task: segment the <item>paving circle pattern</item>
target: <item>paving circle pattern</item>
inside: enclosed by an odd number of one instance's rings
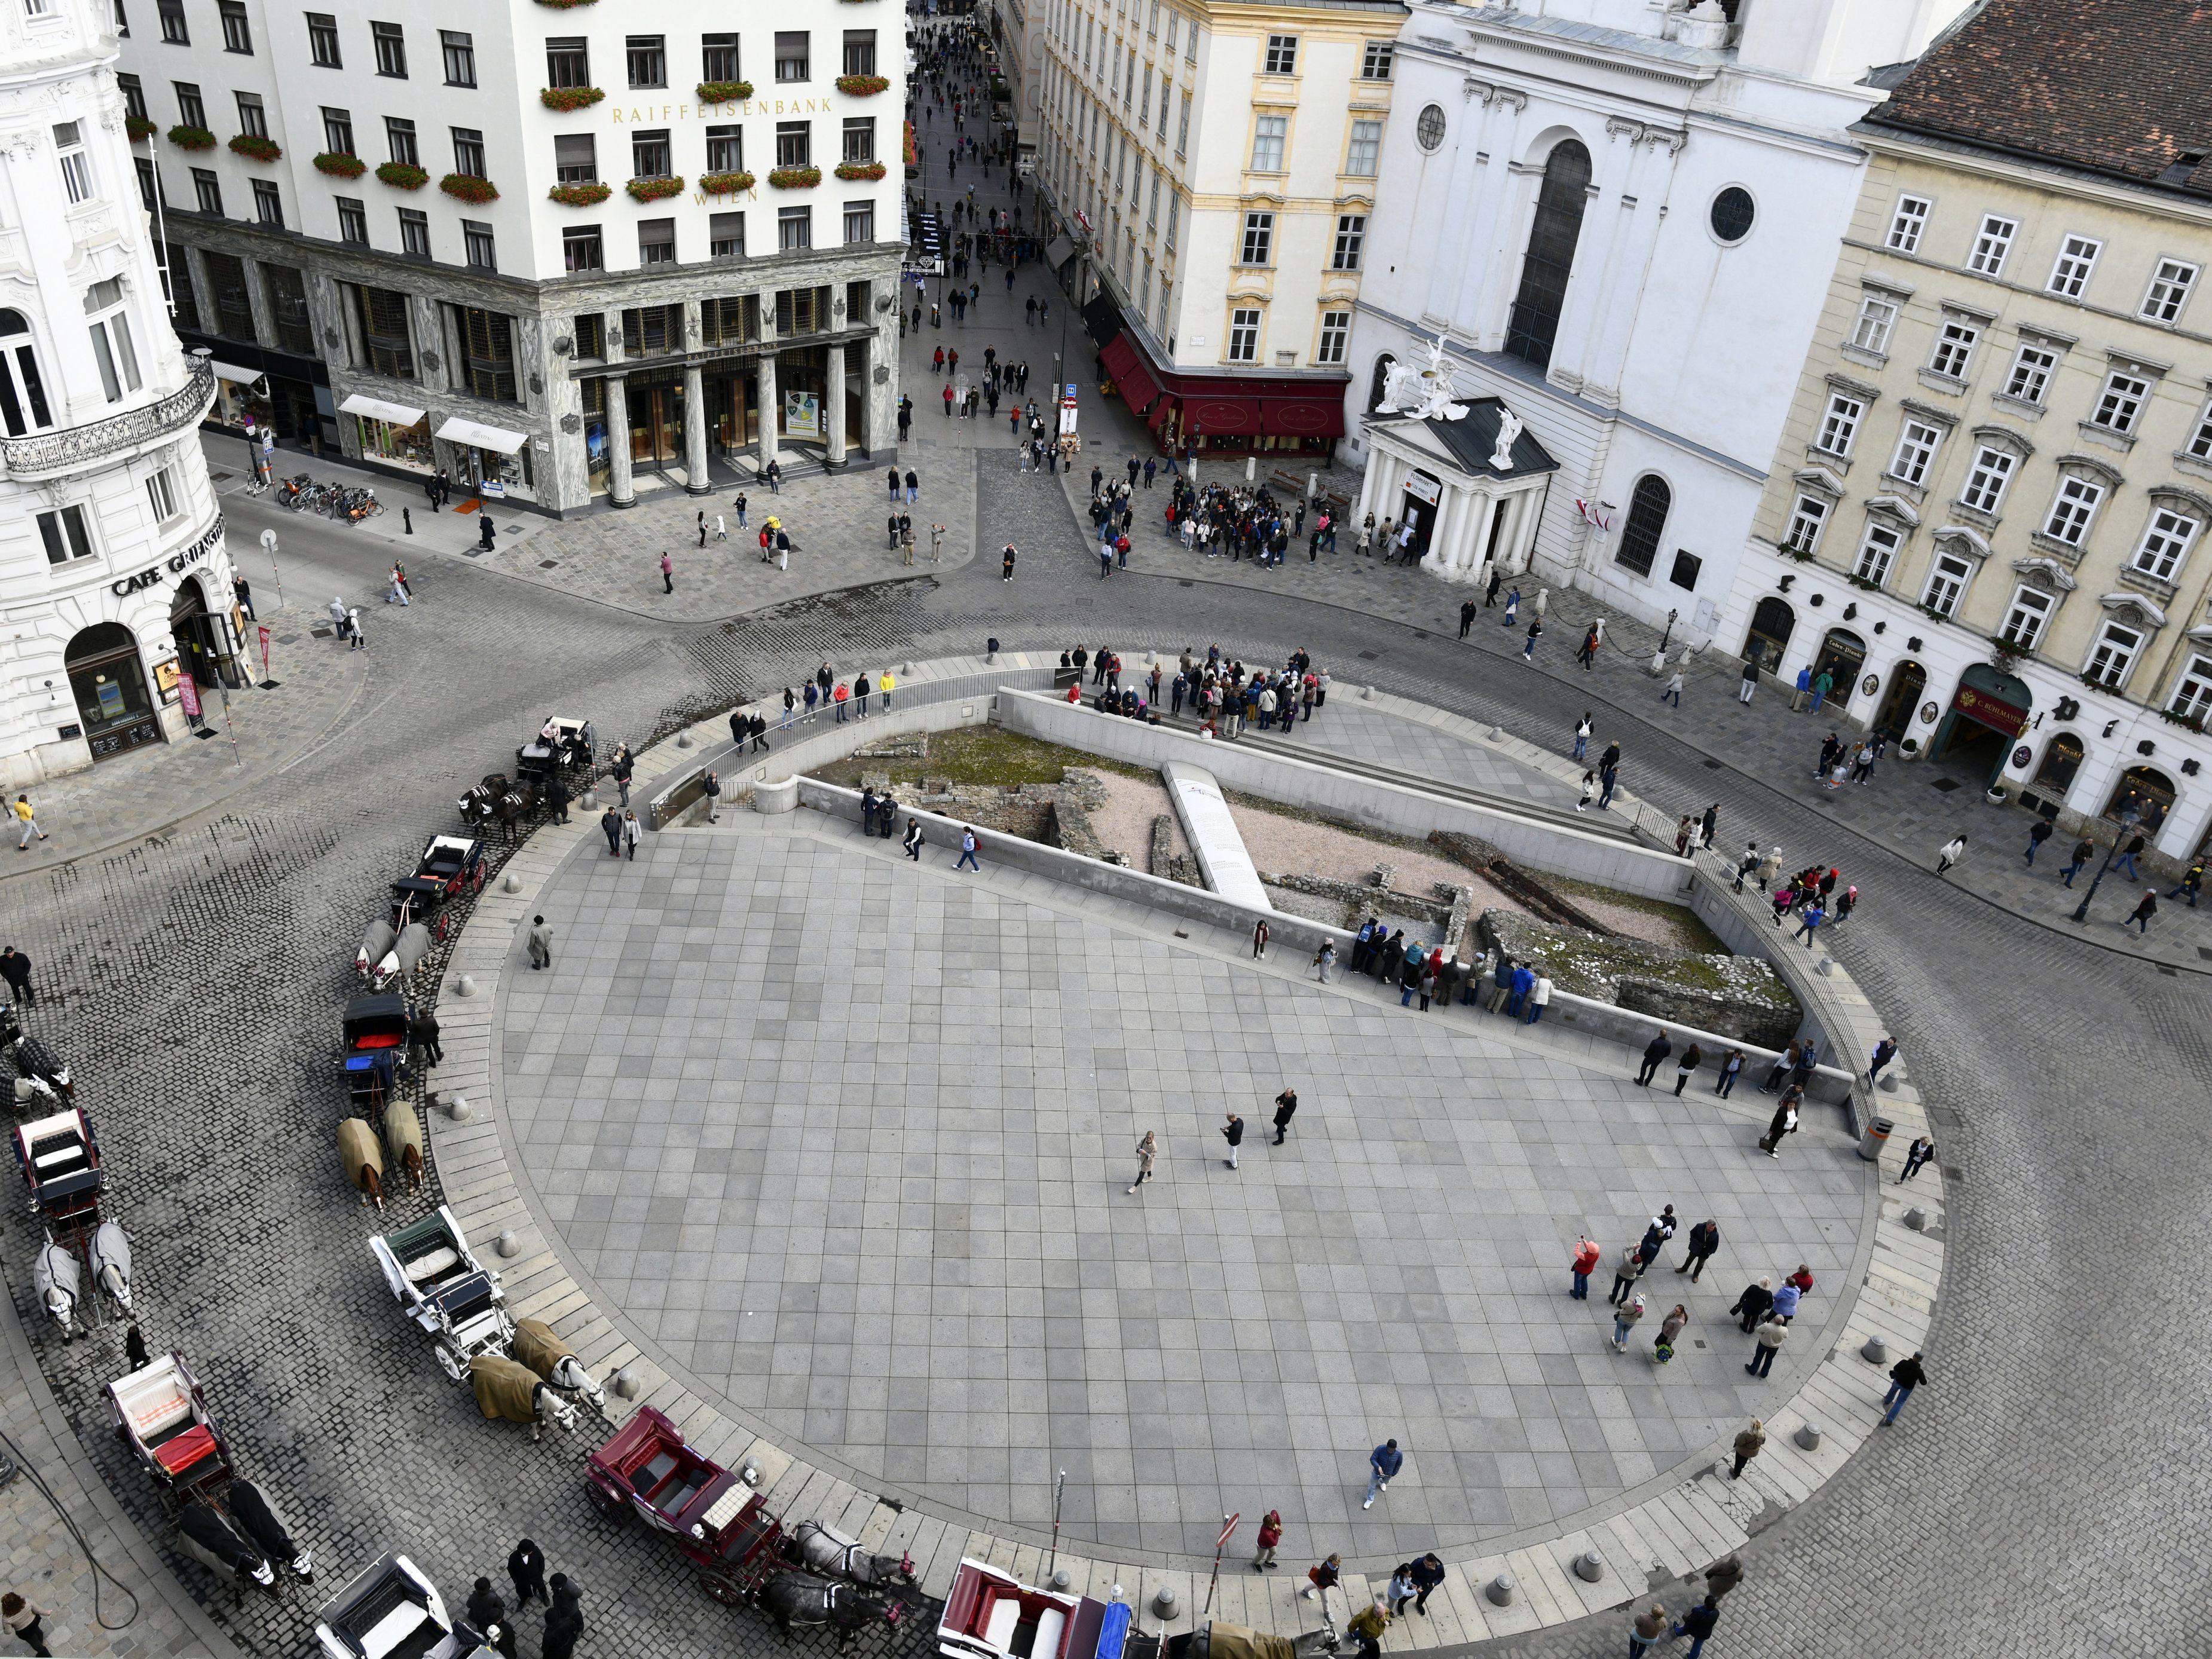
[[[1841,1297],[1868,1214],[1868,1170],[1833,1137],[1804,1136],[1778,1162],[1752,1146],[1769,1102],[1751,1088],[1721,1103],[1700,1080],[1685,1098],[1586,1065],[1476,1009],[1404,1011],[1363,981],[1322,988],[1290,961],[1249,963],[1225,937],[1071,902],[1036,877],[956,875],[943,848],[920,865],[812,812],[771,820],[737,812],[721,828],[649,836],[633,863],[588,844],[548,883],[538,906],[560,926],[553,967],[510,975],[498,1012],[506,1128],[542,1216],[604,1310],[700,1392],[819,1465],[968,1524],[1034,1535],[1049,1529],[1054,1472],[1067,1471],[1063,1540],[1116,1559],[1209,1557],[1221,1516],[1281,1509],[1295,1548],[1382,1560],[1553,1532],[1709,1456],[1743,1419],[1786,1399],[1842,1329]],[[1565,1295],[1577,1231],[1618,1251],[1668,1201],[1686,1222],[1717,1218],[1724,1243],[1701,1285],[1675,1273],[1679,1243],[1646,1283],[1652,1310],[1625,1355],[1611,1347],[1605,1273],[1587,1304]],[[1725,1311],[1747,1279],[1806,1262],[1821,1282],[1771,1380],[1745,1375],[1751,1345]],[[1368,1449],[1388,1435],[1407,1448],[1407,1470],[1371,1511],[1361,1509]],[[1658,1319],[1679,1298],[1693,1316],[1672,1365],[1650,1358]],[[1155,1180],[1131,1198],[1134,1142],[1148,1128],[1164,1142]],[[1288,1083],[1303,1103],[1285,1146],[1270,1145],[1270,1101]],[[1249,1121],[1238,1170],[1227,1169],[1219,1125],[1232,1109]]]

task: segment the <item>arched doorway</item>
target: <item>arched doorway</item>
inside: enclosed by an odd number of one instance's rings
[[[1549,367],[1587,203],[1593,168],[1589,152],[1580,142],[1568,138],[1556,146],[1547,160],[1529,234],[1518,291],[1512,308],[1504,350],[1541,369]]]
[[[2148,837],[2154,836],[2174,805],[2175,791],[2171,781],[2161,772],[2151,767],[2138,766],[2129,769],[2118,781],[2102,816],[2118,820],[2124,809],[2130,807],[2140,816],[2136,828]]]
[[[2053,737],[2046,747],[2033,780],[2033,787],[2063,800],[2070,787],[2085,757],[2084,744],[2073,732],[2061,732]]]
[[[108,759],[135,748],[164,740],[160,721],[149,690],[138,645],[131,631],[118,623],[104,623],[82,630],[70,641],[64,653],[64,665],[77,708],[83,736],[95,761]]]
[[[1833,683],[1827,695],[1827,702],[1839,708],[1847,707],[1856,688],[1856,680],[1865,659],[1865,645],[1858,635],[1838,627],[1827,632],[1810,668],[1814,681],[1826,672]]]
[[[2026,683],[1985,663],[1976,663],[1964,670],[1949,712],[1939,726],[1929,749],[1930,757],[1948,758],[1953,771],[1962,780],[1987,788],[2003,769],[2012,747],[2028,727],[2034,695]]]
[[[180,672],[188,672],[198,686],[211,686],[219,683],[228,689],[239,689],[241,680],[227,616],[210,611],[200,578],[193,577],[182,581],[172,606],[171,626],[178,648]]]
[[[1406,545],[1405,557],[1417,560],[1427,552],[1439,514],[1443,487],[1440,480],[1426,471],[1414,470],[1405,480],[1401,504],[1401,526],[1412,527],[1413,538]]]
[[[1870,728],[1897,741],[1905,735],[1927,684],[1926,668],[1913,659],[1902,659],[1891,672],[1889,686]]]
[[[1741,654],[1745,660],[1755,663],[1761,671],[1770,673],[1778,672],[1790,639],[1794,630],[1794,613],[1790,606],[1780,598],[1771,595],[1762,598],[1756,608]]]
[[[1650,574],[1671,506],[1671,488],[1657,474],[1648,474],[1638,480],[1632,493],[1630,510],[1614,561],[1641,577]]]

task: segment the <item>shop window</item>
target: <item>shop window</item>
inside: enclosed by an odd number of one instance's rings
[[[64,653],[64,661],[86,738],[96,760],[161,739],[135,636],[119,623],[106,623],[84,629],[71,639]]]
[[[2078,738],[2069,732],[2062,732],[2054,737],[2046,748],[2033,782],[2035,787],[2063,798],[2069,788],[2085,757],[2085,748]]]
[[[91,556],[95,550],[90,539],[84,508],[78,505],[70,505],[57,510],[40,513],[35,516],[39,532],[51,564],[58,565]]]
[[[347,291],[352,301],[359,346],[354,366],[383,376],[408,380],[416,379],[409,301],[406,295],[387,289],[349,284]]]
[[[519,401],[514,356],[512,319],[504,315],[467,307],[449,307],[454,319],[456,341],[460,349],[461,386],[473,397],[489,401],[512,403]]]
[[[2175,802],[2173,784],[2163,773],[2151,767],[2138,766],[2129,769],[2121,777],[2102,816],[2124,823],[2123,815],[2131,810],[2138,816],[2136,830],[2148,837],[2155,836]]]
[[[1639,576],[1648,576],[1652,570],[1671,506],[1671,488],[1656,474],[1649,474],[1638,480],[1632,495],[1630,510],[1614,561]]]
[[[1513,305],[1504,348],[1507,353],[1542,369],[1549,366],[1570,279],[1592,174],[1591,157],[1581,143],[1569,139],[1558,145],[1548,158],[1527,246],[1518,293]]]
[[[1742,653],[1742,657],[1768,673],[1778,672],[1794,629],[1794,614],[1787,602],[1770,594],[1763,598],[1756,607]]]

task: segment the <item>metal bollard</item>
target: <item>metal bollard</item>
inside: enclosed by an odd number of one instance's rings
[[[1871,1364],[1880,1365],[1886,1362],[1887,1352],[1886,1340],[1878,1334],[1869,1336],[1861,1349],[1861,1358]]]
[[[1486,1588],[1485,1595],[1491,1602],[1501,1607],[1511,1604],[1517,1587],[1510,1572],[1500,1571]]]
[[[1809,1452],[1820,1449],[1824,1432],[1817,1424],[1808,1421],[1800,1425],[1793,1436],[1794,1442],[1801,1449]]]
[[[1902,1218],[1904,1224],[1910,1229],[1916,1231],[1925,1231],[1929,1219],[1926,1211],[1920,1206],[1915,1206],[1906,1211]]]
[[[1157,1618],[1171,1620],[1177,1616],[1178,1600],[1172,1586],[1163,1585],[1157,1592],[1152,1601],[1152,1610]]]
[[[503,1258],[511,1259],[520,1252],[520,1244],[516,1234],[512,1229],[501,1231],[498,1237],[495,1246],[498,1255]]]
[[[1586,1582],[1597,1583],[1602,1579],[1604,1573],[1604,1565],[1601,1558],[1594,1551],[1587,1551],[1574,1558],[1573,1567],[1577,1576]]]

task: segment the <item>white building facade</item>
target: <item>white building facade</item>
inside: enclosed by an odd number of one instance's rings
[[[1600,603],[1701,641],[1711,638],[1764,486],[1865,163],[1846,129],[1883,96],[1868,74],[1920,51],[1957,0],[1871,9],[1838,0],[1708,0],[1691,9],[1622,0],[1553,0],[1528,10],[1425,2],[1415,4],[1397,43],[1394,100],[1350,356],[1347,459],[1392,455],[1391,491],[1365,490],[1360,513],[1405,520],[1404,482],[1467,485],[1418,466],[1370,422],[1393,367],[1422,367],[1436,343],[1461,398],[1498,398],[1559,463],[1527,551],[1537,581],[1583,589]],[[1431,564],[1448,576],[1482,580],[1486,557]]]
[[[118,42],[107,0],[43,0],[0,10],[0,599],[8,623],[0,657],[0,780],[15,788],[180,735],[202,688],[240,684],[246,656],[221,516],[197,434],[215,392],[210,368],[187,356],[167,324],[161,276],[139,197],[114,68]]]
[[[218,366],[217,424],[272,426],[282,439],[407,476],[446,471],[461,489],[561,514],[669,486],[705,494],[774,458],[843,462],[896,443],[901,141],[905,82],[902,16],[890,0],[791,0],[753,25],[702,0],[659,0],[643,10],[521,0],[382,0],[368,9],[274,9],[256,0],[120,0],[129,24],[121,66],[149,202],[159,174],[180,335],[210,349]]]

